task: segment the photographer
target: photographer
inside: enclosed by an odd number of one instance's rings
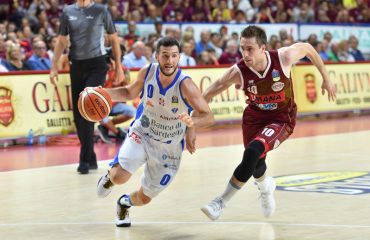
[[[102,120],[100,125],[98,125],[98,132],[101,139],[106,143],[112,143],[111,138],[109,132],[113,133],[112,137],[117,139],[117,141],[122,141],[126,138],[126,134],[121,128],[114,126],[127,121],[135,116],[136,112],[136,108],[125,103],[121,102],[114,102],[110,115],[115,117],[111,118],[107,117]],[[108,69],[107,75],[107,79],[105,83],[104,88],[111,88],[123,86],[127,85],[130,81],[129,72],[128,70],[124,69],[123,68],[125,77],[122,81],[116,81],[115,75],[116,67],[123,67],[121,66],[116,66],[113,55],[112,54],[112,50],[108,47],[107,52],[106,60]],[[122,53],[122,58],[125,53],[125,47],[122,45],[120,45]]]

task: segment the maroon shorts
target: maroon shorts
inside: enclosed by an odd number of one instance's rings
[[[276,148],[284,141],[293,133],[294,125],[296,124],[282,123],[272,123],[263,125],[253,124],[242,124],[243,134],[243,140],[245,148],[254,140],[257,140],[263,143],[265,147],[265,151],[261,157],[265,156],[266,153],[271,150]]]

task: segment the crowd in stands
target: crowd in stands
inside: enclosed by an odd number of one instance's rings
[[[370,0],[345,0],[341,1],[331,0],[302,1],[294,0],[159,0],[95,0],[95,2],[106,4],[110,11],[114,21],[124,21],[128,23],[128,32],[120,38],[128,53],[123,59],[123,65],[128,68],[139,68],[150,62],[154,61],[155,42],[164,35],[174,37],[180,41],[182,46],[182,52],[180,60],[180,66],[190,66],[232,64],[238,61],[241,57],[239,50],[239,35],[235,32],[229,32],[226,26],[222,26],[218,31],[203,30],[199,37],[194,36],[194,29],[190,26],[183,31],[175,27],[169,27],[163,28],[163,22],[248,23],[286,23],[290,22],[299,23],[370,23]],[[16,0],[10,1],[0,0],[0,72],[26,70],[48,70],[53,56],[53,51],[57,36],[63,5],[73,3],[73,0]],[[366,60],[358,47],[358,40],[354,35],[339,42],[333,42],[331,34],[327,32],[323,38],[319,40],[317,35],[312,34],[306,39],[300,39],[309,43],[317,50],[324,61],[341,62],[350,62]],[[281,29],[278,35],[271,35],[268,44],[268,49],[276,49],[293,44],[298,39],[294,39],[285,29]],[[155,25],[155,31],[146,37],[141,36],[137,25],[141,22]],[[68,53],[65,53],[59,65],[59,70],[68,70]]]

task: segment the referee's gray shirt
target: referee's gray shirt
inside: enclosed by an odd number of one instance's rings
[[[73,60],[81,60],[95,58],[106,54],[104,43],[104,36],[105,30],[108,34],[112,34],[116,32],[111,16],[106,6],[92,2],[89,6],[82,8],[79,7],[77,3],[68,6],[63,9],[63,13],[61,19],[59,34],[65,36],[69,35],[71,44],[69,56]]]

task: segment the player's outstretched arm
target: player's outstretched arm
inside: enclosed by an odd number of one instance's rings
[[[307,56],[311,61],[317,68],[321,74],[323,79],[322,86],[322,94],[325,95],[325,89],[328,93],[328,97],[329,101],[334,101],[336,97],[336,89],[330,80],[327,71],[323,62],[320,56],[316,51],[310,44],[306,43],[299,42],[292,45],[288,47],[282,48],[280,50],[281,57],[282,59],[282,63],[286,69],[290,69],[292,65],[299,61],[301,59]]]
[[[126,86],[114,88],[105,88],[105,89],[109,94],[111,97],[112,101],[117,102],[121,102],[134,99],[141,93],[144,83],[144,81],[145,75],[148,69],[149,65],[148,65],[139,70],[138,77],[137,75],[137,80],[130,84]]]
[[[241,80],[240,75],[236,66],[234,65],[233,65],[224,73],[222,77],[217,80],[213,83],[204,91],[203,95],[206,101],[210,102],[213,97],[219,94],[230,87],[232,84],[241,85]]]

